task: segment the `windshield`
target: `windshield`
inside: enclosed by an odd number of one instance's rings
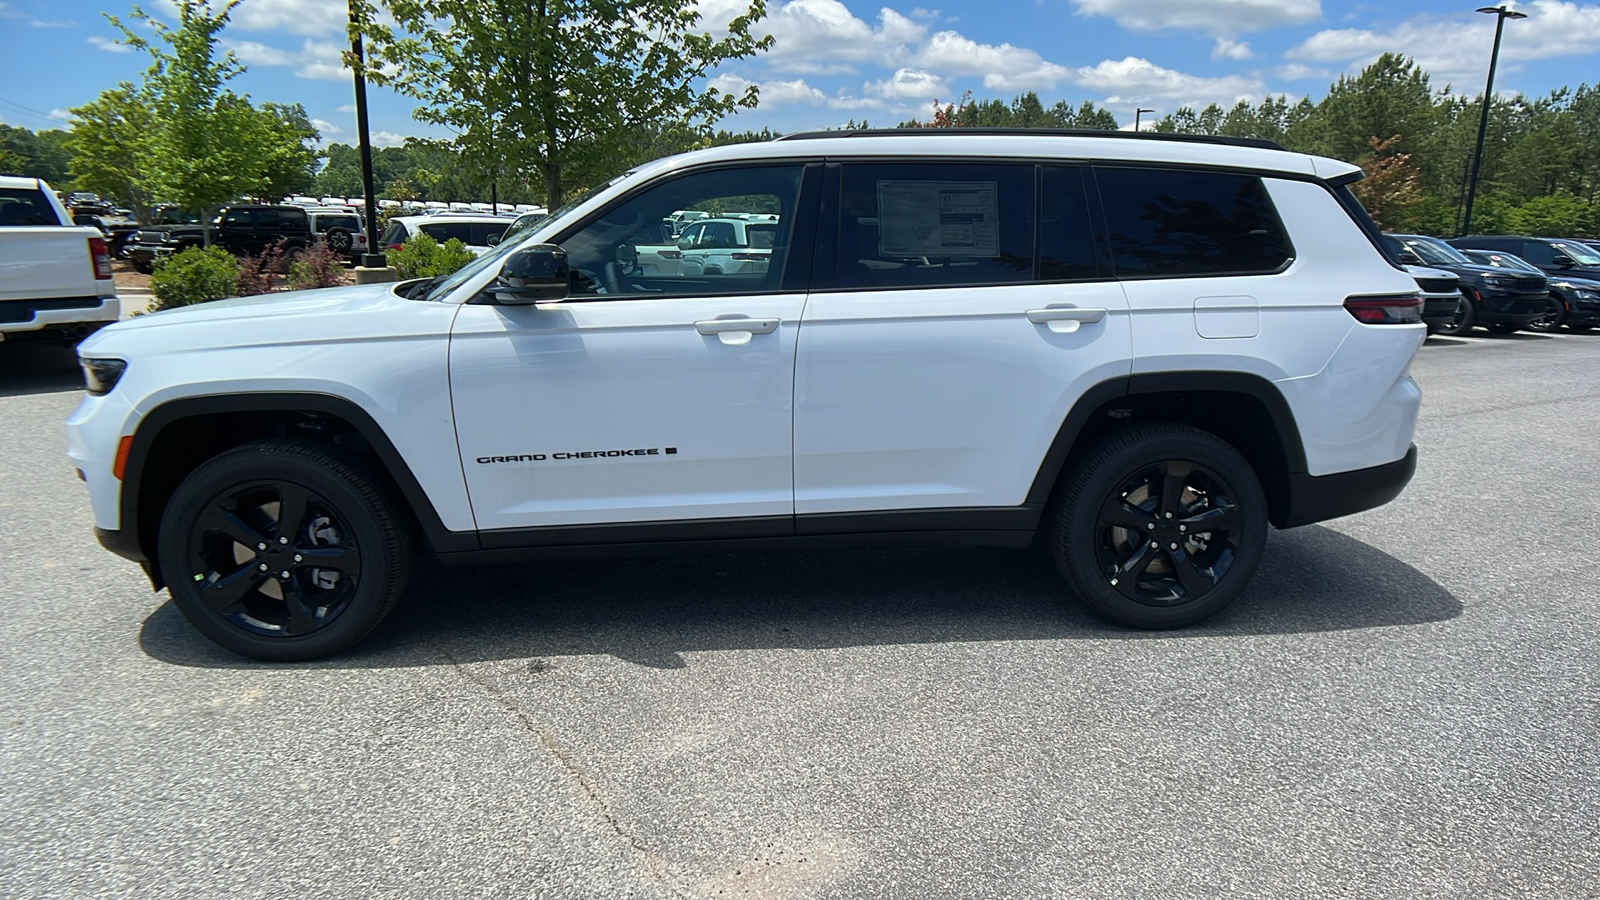
[[[1518,257],[1508,254],[1490,251],[1474,250],[1464,251],[1472,262],[1479,264],[1528,272],[1543,274],[1541,270]]]
[[[1437,239],[1422,237],[1407,237],[1399,239],[1405,248],[1414,253],[1426,263],[1438,265],[1457,265],[1471,262],[1459,250]]]
[[[1578,264],[1586,266],[1595,266],[1600,265],[1600,256],[1587,246],[1564,241],[1553,241],[1552,244],[1556,249],[1572,258]]]
[[[540,229],[536,226],[519,235],[511,236],[510,240],[502,239],[498,245],[431,287],[420,299],[426,301],[439,300],[446,296],[458,286],[470,280],[490,267],[498,267],[502,258],[527,241],[533,232]],[[541,223],[539,227],[552,220],[558,219],[571,210],[632,175],[631,171],[581,194],[561,207]]]

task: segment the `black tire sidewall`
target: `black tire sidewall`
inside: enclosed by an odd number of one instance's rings
[[[217,644],[242,655],[271,661],[296,661],[326,656],[351,646],[374,628],[394,606],[394,573],[386,570],[406,563],[404,543],[391,522],[386,529],[384,510],[374,510],[361,485],[341,476],[340,469],[316,461],[315,456],[296,453],[296,445],[283,442],[265,442],[233,449],[200,466],[181,483],[169,502],[161,520],[158,558],[174,604],[194,627]],[[264,481],[281,481],[298,484],[319,495],[332,506],[356,540],[361,570],[354,594],[345,610],[331,623],[310,634],[297,637],[271,637],[242,630],[211,609],[195,588],[187,560],[190,527],[207,505],[237,486]]]
[[[1227,443],[1206,432],[1180,425],[1136,426],[1109,437],[1069,465],[1076,466],[1053,521],[1056,531],[1051,547],[1056,566],[1076,594],[1095,611],[1121,625],[1151,629],[1181,627],[1207,619],[1234,601],[1251,580],[1264,552],[1268,520],[1266,496],[1251,465]],[[1184,460],[1209,470],[1227,482],[1245,519],[1237,558],[1217,585],[1198,599],[1172,607],[1147,606],[1122,595],[1102,572],[1096,550],[1100,540],[1099,510],[1108,496],[1139,470],[1164,460]]]

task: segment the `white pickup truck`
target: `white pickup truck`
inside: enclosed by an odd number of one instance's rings
[[[45,337],[75,341],[120,318],[120,306],[112,276],[111,256],[103,233],[94,227],[76,226],[50,187],[40,179],[0,175],[0,341]]]

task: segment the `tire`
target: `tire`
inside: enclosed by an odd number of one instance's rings
[[[1507,335],[1515,333],[1522,330],[1519,326],[1502,324],[1492,324],[1487,326],[1488,330],[1492,333],[1502,335]]]
[[[1233,447],[1211,434],[1178,424],[1153,424],[1129,428],[1111,435],[1074,462],[1049,525],[1054,531],[1047,542],[1055,565],[1074,593],[1095,611],[1111,621],[1136,628],[1155,629],[1191,625],[1212,616],[1235,600],[1253,576],[1264,550],[1268,522],[1266,497],[1254,470]],[[1167,484],[1177,486],[1168,498]]]
[[[1526,326],[1527,330],[1538,333],[1549,333],[1557,330],[1565,323],[1567,311],[1565,304],[1553,294],[1547,298],[1545,311],[1536,319],[1531,322]]]
[[[155,267],[152,263],[135,260],[132,263],[133,267],[138,273],[148,275],[153,273]]]
[[[402,595],[412,561],[412,540],[402,509],[380,478],[358,462],[316,443],[277,439],[258,441],[224,452],[200,466],[180,484],[166,507],[160,526],[158,560],[175,605],[195,628],[219,645],[247,657],[273,661],[309,660],[340,652],[363,638],[390,613]],[[297,523],[282,522],[284,503],[298,507]]]
[[[345,228],[338,226],[327,228],[325,233],[327,246],[329,250],[338,255],[349,255],[354,245],[354,238],[352,232]]]
[[[1473,302],[1464,291],[1455,317],[1437,324],[1435,332],[1441,335],[1452,336],[1469,333],[1477,319]]]

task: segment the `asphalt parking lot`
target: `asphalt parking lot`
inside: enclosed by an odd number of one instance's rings
[[[1243,600],[1206,626],[1155,635],[1106,626],[1063,598],[1052,573],[1025,553],[993,550],[884,550],[561,563],[468,570],[423,569],[403,610],[348,657],[307,665],[264,665],[232,656],[201,639],[136,569],[94,543],[86,494],[63,457],[61,423],[80,395],[70,353],[0,344],[0,896],[325,897],[1463,898],[1600,896],[1600,334],[1430,339],[1414,367],[1425,392],[1418,475],[1398,502],[1370,513],[1273,535],[1261,572]]]

